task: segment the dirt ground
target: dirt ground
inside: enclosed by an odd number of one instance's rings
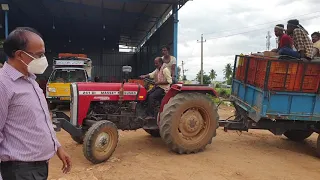
[[[142,130],[127,132],[120,132],[120,140],[117,148],[115,152],[108,162],[97,165],[93,165],[85,159],[82,153],[82,146],[75,143],[68,134],[63,131],[56,134],[68,153],[72,156],[73,166],[72,172],[68,174],[62,174],[61,169],[62,164],[56,156],[50,162],[49,180],[113,180],[117,179],[124,180],[144,179],[161,180],[212,180],[296,180],[320,180],[320,159],[316,157],[315,151],[317,134],[313,134],[310,138],[301,143],[296,143],[288,140],[283,136],[275,136],[267,131],[258,131],[254,130],[240,134],[234,131],[225,132],[220,128],[211,145],[208,145],[204,152],[188,155],[178,155],[169,151],[160,138],[153,138]],[[229,117],[233,111],[231,107],[221,106],[219,112],[221,119]]]

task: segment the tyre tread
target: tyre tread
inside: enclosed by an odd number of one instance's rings
[[[85,136],[83,146],[83,152],[85,157],[94,164],[97,164],[105,161],[112,155],[116,148],[118,144],[119,138],[119,134],[117,128],[117,126],[113,123],[109,121],[105,120],[101,121],[99,121],[90,127]],[[90,147],[91,147],[91,141],[95,134],[98,133],[101,128],[105,126],[108,126],[113,128],[117,130],[117,136],[116,134],[117,140],[116,145],[114,149],[112,150],[111,154],[107,159],[103,160],[99,160],[94,157]]]
[[[201,147],[197,149],[191,150],[186,149],[180,146],[173,141],[173,138],[170,133],[171,131],[171,121],[172,117],[179,106],[179,105],[183,104],[183,102],[191,100],[200,100],[198,99],[208,100],[208,103],[210,103],[210,107],[212,107],[212,110],[216,112],[216,121],[220,120],[219,119],[218,110],[216,106],[211,99],[200,93],[181,93],[170,99],[168,103],[164,106],[163,110],[160,116],[160,135],[164,141],[171,150],[180,154],[185,154],[196,153],[204,150],[206,146],[207,145],[212,143],[212,138],[216,136],[216,128],[212,134],[212,136],[208,142],[207,142]],[[216,127],[217,129],[218,127],[218,123],[217,123]]]

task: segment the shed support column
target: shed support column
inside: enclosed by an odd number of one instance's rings
[[[178,4],[174,4],[172,7],[174,21],[173,30],[173,55],[176,59],[177,61],[176,65],[175,78],[176,76],[175,80],[177,81],[178,79],[177,74],[178,76],[178,56],[177,58],[178,54]]]
[[[5,15],[5,40],[8,36],[8,32],[9,30],[8,23],[8,11],[6,11],[8,10],[4,11]],[[8,60],[8,56],[6,56],[5,58],[6,62]]]
[[[9,37],[8,36],[8,11],[5,11],[5,38]]]

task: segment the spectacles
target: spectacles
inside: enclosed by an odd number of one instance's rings
[[[24,51],[30,55],[32,55],[32,57],[37,58],[41,58],[45,56],[45,53],[34,53],[26,51]]]

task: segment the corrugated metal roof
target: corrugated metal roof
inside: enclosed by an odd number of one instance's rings
[[[65,41],[86,38],[84,41],[88,42],[91,38],[92,42],[101,41],[104,37],[111,44],[118,44],[137,46],[147,34],[147,33],[156,23],[160,19],[165,17],[167,13],[171,10],[172,4],[179,4],[181,7],[188,0],[35,0],[31,1],[21,0],[10,0],[10,23],[11,27],[18,26],[31,26],[36,28],[42,32],[46,33],[47,42],[51,42],[50,38],[61,38],[61,41]],[[87,38],[89,33],[90,39]]]

